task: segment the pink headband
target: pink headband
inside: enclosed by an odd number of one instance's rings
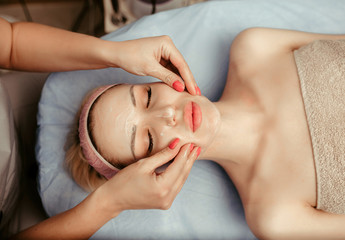
[[[112,85],[108,85],[100,87],[96,90],[92,94],[88,99],[85,105],[83,106],[79,120],[79,134],[80,144],[82,148],[82,151],[89,164],[99,173],[108,179],[115,175],[119,170],[119,169],[115,167],[102,157],[98,151],[95,148],[90,138],[88,128],[88,118],[91,107],[98,97],[110,88],[117,84]]]

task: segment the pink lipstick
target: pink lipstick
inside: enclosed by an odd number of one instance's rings
[[[193,102],[192,103],[192,111],[193,127],[193,132],[194,132],[200,127],[202,120],[202,114],[200,106],[197,103]]]
[[[202,114],[200,106],[194,102],[190,102],[185,106],[184,111],[184,120],[187,126],[194,132],[200,127],[202,120]]]

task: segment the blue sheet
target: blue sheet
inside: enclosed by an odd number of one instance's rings
[[[220,96],[226,80],[230,45],[235,36],[244,29],[257,26],[293,29],[313,32],[332,33],[345,33],[345,0],[288,0],[284,1],[270,0],[243,0],[241,1],[212,1],[145,17],[134,23],[104,37],[106,40],[118,41],[156,35],[169,35],[188,63],[203,94],[212,100],[217,100]],[[255,239],[245,221],[243,210],[237,191],[224,171],[215,163],[208,161],[198,161],[194,166],[186,183],[170,209],[166,211],[158,210],[141,210],[125,211],[102,227],[92,238],[97,239]],[[141,83],[145,81],[157,81],[149,77],[140,77],[132,75],[120,69],[104,69],[89,71],[79,71],[51,74],[45,85],[39,105],[38,124],[38,138],[36,152],[40,167],[39,172],[39,189],[43,204],[48,214],[52,216],[71,208],[80,202],[87,194],[75,184],[63,167],[65,139],[84,94],[89,90],[100,85],[117,82]]]

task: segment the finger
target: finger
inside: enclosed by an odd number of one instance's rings
[[[165,181],[175,181],[179,178],[178,177],[186,166],[187,160],[188,162],[188,157],[190,153],[191,149],[191,144],[186,144],[182,146],[179,152],[176,156],[174,160],[162,174],[163,175],[162,177],[168,180]]]
[[[143,159],[145,163],[145,165],[149,171],[154,171],[159,167],[165,164],[174,158],[178,153],[180,148],[179,147],[179,140],[180,139],[176,138],[169,144],[169,146],[160,151],[153,155],[147,158]]]
[[[182,79],[182,78],[172,71],[165,67],[159,64],[158,65],[155,71],[152,71],[148,74],[151,76],[159,79],[167,84],[173,88],[177,91],[181,92],[184,91],[185,87],[185,85]]]
[[[172,51],[170,54],[169,59],[170,61],[175,67],[178,71],[182,78],[185,83],[187,89],[190,94],[195,95],[200,95],[200,90],[196,83],[192,73],[188,65],[182,55],[178,50],[176,47],[173,47]]]
[[[194,147],[190,153],[188,157],[187,161],[184,167],[180,173],[177,180],[176,181],[176,193],[180,192],[181,189],[188,177],[194,163],[200,154],[201,148],[199,147]]]
[[[188,177],[194,163],[200,153],[200,148],[198,147],[194,147],[190,153],[186,162],[183,168],[176,177],[176,179],[169,179],[170,182],[172,182],[172,184],[170,192],[170,198],[175,198],[176,196],[181,190]]]
[[[160,64],[167,69],[175,73],[176,74],[180,77],[181,77],[178,70],[171,62],[166,60],[162,58],[160,61]]]

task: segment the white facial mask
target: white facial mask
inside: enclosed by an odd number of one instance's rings
[[[160,114],[156,115],[156,117],[161,118],[173,118],[174,116],[174,114],[175,112],[173,108],[169,107],[170,108],[166,108],[165,111],[161,112]],[[168,123],[168,126],[174,126],[170,123]],[[162,136],[162,132],[161,135],[162,137],[164,134],[164,132]]]
[[[165,126],[165,128],[164,126],[160,133],[160,135],[162,138],[165,134],[166,130],[168,130],[170,127],[169,126]]]
[[[175,113],[173,108],[169,107],[165,109],[164,110],[164,111],[159,113],[159,114],[156,115],[157,118],[172,118],[174,117],[174,113]],[[160,133],[160,135],[162,138],[165,134],[166,129],[167,131],[167,127],[164,127]],[[170,123],[168,123],[168,126],[172,126],[172,124]]]
[[[166,108],[165,111],[155,116],[165,118],[170,118],[174,116],[174,110],[170,107],[168,108]]]
[[[131,139],[132,129],[135,123],[134,118],[135,120],[134,114],[135,116],[134,109],[129,109],[122,112],[117,116],[115,121],[118,123],[123,122],[124,122],[124,124],[126,135],[129,141]]]

